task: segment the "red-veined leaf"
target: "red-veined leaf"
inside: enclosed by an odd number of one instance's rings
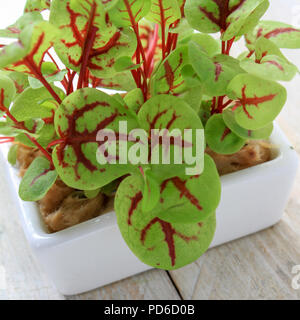
[[[114,66],[116,59],[123,55],[128,56],[132,56],[136,48],[136,39],[132,30],[128,28],[122,30],[118,30],[107,17],[108,17],[101,2],[93,0],[88,1],[78,0],[71,1],[69,0],[54,0],[51,7],[50,21],[62,30],[62,37],[55,47],[58,54],[67,67],[77,71],[81,68],[87,67],[93,75],[99,78],[105,77],[105,78],[113,76],[116,72]]]
[[[60,143],[55,148],[53,152],[53,162],[62,180],[68,185],[75,188],[86,190],[94,190],[131,171],[131,165],[114,164],[113,166],[109,162],[105,164],[100,164],[97,160],[97,155],[98,147],[104,144],[105,141],[96,141],[98,130],[112,129],[115,133],[116,144],[122,139],[128,138],[119,132],[119,121],[127,121],[128,132],[132,129],[137,127],[137,123],[133,118],[129,117],[122,106],[117,100],[101,91],[90,88],[85,88],[76,91],[64,99],[62,103],[57,110],[55,116],[55,124],[56,130],[60,138]],[[118,154],[112,155],[108,154],[118,160]]]
[[[280,112],[285,103],[287,94],[285,88],[279,84],[273,81],[269,81],[249,74],[240,74],[233,79],[229,84],[228,89],[237,99],[233,107],[236,122],[242,127],[247,129],[254,130],[264,127],[274,120]]]
[[[190,263],[195,260],[206,251],[213,237],[215,229],[215,215],[213,212],[205,221],[191,224],[187,223],[169,223],[157,217],[153,211],[147,213],[141,211],[142,202],[143,178],[138,176],[132,176],[125,179],[121,184],[118,189],[115,200],[115,208],[117,215],[118,224],[123,237],[129,247],[139,259],[145,263],[157,268],[168,269],[175,269]]]

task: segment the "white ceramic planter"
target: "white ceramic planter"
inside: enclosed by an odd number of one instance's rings
[[[1,156],[1,170],[5,170],[7,177],[7,182],[18,207],[23,228],[30,245],[35,256],[61,293],[68,295],[84,292],[136,274],[151,268],[139,261],[129,249],[121,237],[116,221],[115,213],[111,212],[99,217],[62,231],[52,234],[47,233],[35,203],[21,201],[17,194],[19,179],[17,170],[11,167],[6,161],[7,147],[3,146]],[[222,177],[222,198],[217,213],[217,229],[211,247],[216,246],[271,226],[280,220],[287,202],[295,177],[298,164],[298,157],[280,129],[276,126],[271,137],[271,143],[278,147],[272,161]]]

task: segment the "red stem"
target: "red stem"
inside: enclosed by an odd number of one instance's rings
[[[156,46],[157,48],[158,36],[159,27],[156,23],[153,36],[149,45],[149,49],[148,49],[146,61],[145,68],[146,75],[148,78],[151,74],[151,64],[153,60],[155,54]]]
[[[63,139],[59,139],[55,140],[48,144],[47,148],[46,148],[47,150],[56,145],[56,144],[63,143],[65,142],[65,138],[61,138]]]
[[[247,58],[249,58],[253,55],[255,51],[253,49],[252,52],[251,50],[247,56]]]
[[[91,30],[88,32],[84,48],[82,60],[82,63],[79,77],[77,89],[78,89],[82,88],[83,82],[86,75],[86,71],[88,64],[89,57],[91,52],[98,28],[97,28],[93,26],[89,29]]]
[[[74,88],[73,90],[73,81],[76,74],[76,71],[73,71],[69,76],[69,78],[67,90],[67,95],[68,95],[73,92]]]
[[[224,105],[223,103],[222,110],[224,109],[234,101],[232,100],[228,100]]]
[[[40,80],[47,89],[49,92],[58,103],[61,104],[61,100],[54,90],[46,80],[36,66],[30,59],[26,58],[25,58],[24,62],[26,65],[28,67],[38,80]]]
[[[162,39],[162,59],[166,58],[165,57],[166,52],[165,41],[165,20],[164,13],[163,9],[162,0],[158,0],[160,9],[160,19]]]
[[[61,71],[58,65],[53,57],[50,53],[48,49],[47,54],[52,61],[55,65],[58,70]],[[65,89],[66,91],[67,89],[68,83],[66,78],[65,76],[61,82]]]

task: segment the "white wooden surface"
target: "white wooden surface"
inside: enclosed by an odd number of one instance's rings
[[[141,299],[300,299],[300,290],[293,289],[291,283],[294,276],[291,271],[294,265],[300,265],[300,171],[296,184],[282,221],[272,228],[216,248],[210,250],[196,262],[183,268],[169,273],[161,270],[153,270],[85,294],[69,297],[65,297],[60,294],[43,273],[33,258],[20,227],[16,210],[8,192],[3,177],[0,173],[0,299]],[[300,76],[288,84],[289,98],[285,110],[280,114],[279,123],[300,155]],[[300,25],[300,0],[272,0],[271,9],[267,17]],[[9,9],[14,10],[17,1],[22,6],[23,0],[17,0],[9,7],[9,3],[0,4],[1,20],[1,26],[8,24],[2,19],[6,14],[6,21],[9,17],[6,13]],[[300,67],[300,53],[287,51],[290,58]]]

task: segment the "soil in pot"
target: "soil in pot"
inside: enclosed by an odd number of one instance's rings
[[[89,199],[84,196],[83,192],[74,189],[67,186],[59,179],[58,179],[43,199],[38,202],[38,204],[43,220],[50,233],[56,232],[67,228],[88,220],[110,211],[113,209],[114,197],[105,195],[100,192],[95,198]],[[250,141],[238,152],[231,155],[225,155],[217,154],[207,147],[206,151],[214,160],[220,175],[223,175],[245,169],[271,160],[271,148],[269,143],[264,141]],[[20,144],[18,144],[17,159],[21,176],[23,176],[31,163],[35,158],[42,155],[40,151]]]

